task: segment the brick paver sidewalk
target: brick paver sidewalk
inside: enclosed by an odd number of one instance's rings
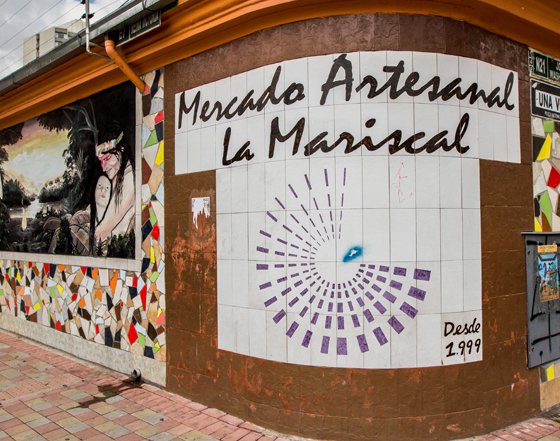
[[[268,431],[225,413],[172,394],[150,385],[133,383],[126,376],[105,369],[88,367],[87,363],[80,363],[42,346],[36,345],[0,331],[0,440],[31,441],[43,440],[70,441],[81,439],[94,441],[111,440],[130,441],[146,439],[157,441],[177,440],[198,441],[275,441],[286,441],[293,437],[278,438]],[[480,441],[560,441],[560,424],[549,419],[537,418],[488,435],[469,439]]]
[[[49,440],[70,441],[80,439],[95,441],[110,440],[130,441],[146,439],[156,441],[179,440],[270,441],[283,439],[264,434],[264,429],[215,409],[210,408],[146,384],[132,383],[125,375],[93,368],[0,331],[0,440]]]

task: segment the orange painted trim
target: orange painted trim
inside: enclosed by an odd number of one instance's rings
[[[546,3],[535,0],[286,0],[179,0],[178,6],[164,13],[160,28],[118,48],[135,72],[146,72],[194,55],[261,30],[288,23],[309,19],[336,15],[370,13],[399,13],[442,16],[465,21],[492,32],[522,43],[548,54],[560,58],[560,0],[551,0]],[[0,128],[4,128],[125,81],[126,77],[116,66],[96,57],[87,57],[81,55],[0,97]]]

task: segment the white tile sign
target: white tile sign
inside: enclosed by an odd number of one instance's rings
[[[216,188],[218,275],[218,348],[269,360],[308,365],[362,368],[399,368],[461,363],[482,360],[481,265],[479,159],[520,163],[517,73],[476,60],[440,54],[408,52],[363,52],[296,59],[256,69],[175,95],[175,169],[177,174],[216,169]]]

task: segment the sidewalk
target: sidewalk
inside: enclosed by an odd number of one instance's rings
[[[172,394],[150,385],[133,383],[125,376],[89,363],[74,361],[73,357],[60,355],[56,352],[0,331],[0,440],[31,441],[45,440],[52,441],[70,441],[82,439],[96,441],[109,440],[130,441],[147,439],[155,441],[181,440],[192,441],[286,441],[292,439],[303,439],[289,436],[278,437],[275,433],[256,426],[220,411]],[[482,437],[468,438],[479,441],[560,441],[560,423],[544,418],[535,418],[517,425]]]

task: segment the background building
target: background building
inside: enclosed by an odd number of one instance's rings
[[[74,36],[86,26],[82,20],[74,20],[55,27],[53,27],[25,39],[23,47],[23,63],[24,65],[45,54]]]

